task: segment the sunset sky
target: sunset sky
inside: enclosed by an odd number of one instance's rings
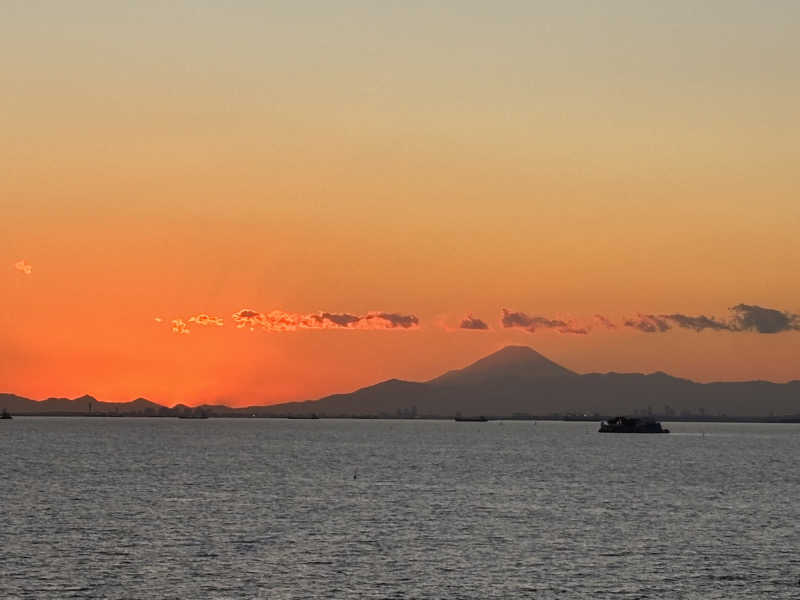
[[[518,0],[279,2],[253,0],[144,2],[6,0],[0,9],[0,274],[0,390],[33,397],[91,395],[119,402],[142,396],[164,404],[218,402],[237,405],[311,399],[393,378],[422,380],[467,364],[507,344],[526,344],[574,371],[663,371],[697,380],[800,379],[800,75],[800,2],[534,2]]]

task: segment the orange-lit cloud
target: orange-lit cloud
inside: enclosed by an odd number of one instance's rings
[[[238,328],[249,328],[252,332],[256,328],[264,327],[266,323],[266,316],[262,313],[249,309],[241,309],[241,310],[233,314],[232,318]]]
[[[231,315],[238,328],[261,329],[267,331],[295,331],[299,329],[339,329],[362,330],[415,329],[419,327],[419,319],[414,315],[409,315],[376,311],[372,311],[362,316],[345,313],[318,312],[309,314],[293,313],[277,310],[265,314],[251,309],[243,309]]]
[[[32,266],[24,260],[19,260],[21,261],[16,262],[14,266],[16,270],[17,270],[27,275],[31,275],[32,271]]]
[[[188,322],[203,326],[212,325],[219,326],[223,326],[225,321],[220,317],[216,317],[210,316],[206,314],[198,314],[200,315],[193,316],[188,319]]]
[[[185,322],[181,319],[175,319],[171,321],[172,332],[179,334],[189,334],[190,330]]]
[[[224,325],[224,320],[220,317],[214,317],[203,313],[187,318],[186,320],[179,318],[171,320],[170,324],[173,332],[179,334],[187,334],[191,332],[190,324],[202,326],[214,325],[220,327]],[[163,320],[161,317],[155,317],[155,321],[162,324]]]

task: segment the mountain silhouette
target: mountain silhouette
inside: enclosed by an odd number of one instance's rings
[[[455,386],[479,384],[499,378],[522,380],[528,381],[545,378],[575,376],[575,373],[551,361],[528,346],[508,346],[479,360],[464,368],[450,371],[426,383],[441,386]]]
[[[600,373],[578,374],[552,361],[527,346],[508,346],[461,369],[453,370],[426,382],[414,382],[392,379],[348,393],[328,396],[316,401],[291,403],[252,408],[266,414],[300,414],[386,416],[410,415],[451,416],[456,414],[498,416],[529,415],[533,416],[643,414],[650,413],[666,416],[702,416],[759,417],[800,415],[800,381],[779,384],[759,381],[741,382],[699,383],[658,372],[650,374],[632,373]]]
[[[579,374],[553,362],[531,348],[523,346],[508,346],[461,369],[452,370],[425,383],[391,379],[347,393],[327,396],[318,400],[234,408],[218,405],[203,407],[213,414],[272,416],[283,415],[364,416],[431,416],[446,417],[458,414],[496,416],[532,415],[537,416],[644,414],[650,413],[662,416],[737,417],[800,417],[800,380],[781,384],[761,381],[700,383],[659,372],[650,374],[632,373],[597,373]],[[169,409],[143,398],[124,403],[101,402],[90,396],[72,399],[58,398],[36,401],[12,394],[0,394],[0,407],[19,414],[103,414],[172,415],[196,409],[181,405]]]
[[[130,402],[117,403],[100,401],[88,394],[72,399],[60,397],[53,397],[38,401],[12,394],[0,394],[0,408],[5,408],[12,413],[31,414],[79,414],[92,413],[125,414],[155,412],[165,407],[143,398],[138,398]]]

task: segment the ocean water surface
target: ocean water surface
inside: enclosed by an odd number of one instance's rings
[[[598,435],[598,423],[522,422],[457,423],[450,421],[355,420],[50,418],[30,417],[0,423],[0,598],[202,599],[287,598],[800,598],[800,468],[800,425],[671,423],[671,435]]]

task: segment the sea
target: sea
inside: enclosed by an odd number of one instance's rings
[[[671,435],[599,434],[597,422],[508,421],[338,420],[17,417],[0,425],[0,599],[322,599],[405,598],[433,599],[546,598],[683,599],[800,598],[800,424],[664,423]]]

